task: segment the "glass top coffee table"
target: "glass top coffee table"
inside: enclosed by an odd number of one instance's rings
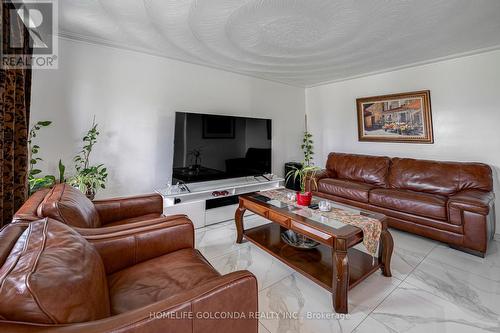
[[[239,196],[239,205],[235,214],[235,220],[237,231],[237,243],[242,243],[243,237],[326,289],[332,293],[333,307],[337,313],[348,313],[348,291],[380,268],[384,276],[391,277],[390,262],[393,250],[393,239],[388,229],[385,215],[362,210],[330,201],[334,208],[347,211],[351,214],[359,214],[380,221],[381,225],[380,243],[378,249],[378,257],[374,258],[372,255],[352,247],[363,242],[363,230],[355,226],[316,214],[309,209],[304,209],[284,201],[276,200],[270,200],[256,193]],[[282,233],[287,230],[291,230],[320,244],[312,249],[306,250],[289,245],[283,240]],[[245,230],[243,218],[246,209],[271,221],[271,223]],[[326,199],[313,196],[313,203]]]

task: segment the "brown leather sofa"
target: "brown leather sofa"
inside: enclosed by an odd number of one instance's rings
[[[58,221],[48,218],[37,221],[12,223],[3,228],[0,233],[0,332],[84,332],[88,333],[123,332],[207,333],[224,332],[256,333],[258,329],[257,310],[257,285],[255,277],[247,271],[239,271],[222,276],[193,248],[194,232],[192,223],[185,216],[175,216],[161,223],[146,222],[140,227],[127,228],[123,225],[109,228],[76,230]]]
[[[69,225],[79,228],[95,228],[108,227],[128,224],[151,220],[156,220],[160,222],[165,218],[163,215],[163,204],[162,197],[158,194],[152,194],[130,197],[90,201],[82,192],[67,184],[57,184],[51,189],[43,189],[36,192],[32,195],[16,213],[13,218],[13,222],[33,221],[48,217],[52,218]]]
[[[386,214],[390,226],[447,243],[451,246],[482,257],[486,253],[489,240],[493,237],[495,228],[493,182],[491,169],[488,165],[477,163],[443,162],[435,161],[337,153],[330,153],[328,158],[325,169],[315,175],[316,182],[309,179],[306,186],[315,195],[357,207]]]

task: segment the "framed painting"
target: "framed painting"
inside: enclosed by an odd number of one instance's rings
[[[430,98],[430,90],[421,91],[378,96],[361,98],[357,99],[358,129],[359,141],[390,142],[419,143],[434,143]]]

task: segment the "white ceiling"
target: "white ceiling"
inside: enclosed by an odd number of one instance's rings
[[[60,35],[68,37],[119,46],[299,86],[309,86],[428,61],[438,58],[479,50],[500,48],[500,0],[240,0],[60,0]]]

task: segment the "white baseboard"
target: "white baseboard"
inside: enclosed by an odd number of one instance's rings
[[[500,241],[500,234],[496,233],[494,236],[494,240]]]

